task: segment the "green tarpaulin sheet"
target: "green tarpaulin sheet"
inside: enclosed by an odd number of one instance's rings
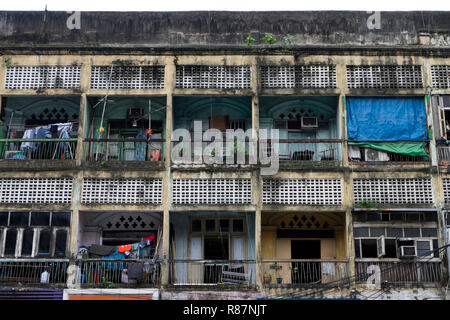
[[[428,159],[428,155],[423,146],[423,142],[355,142],[349,141],[349,145],[354,146],[365,148],[369,148],[373,149],[400,154],[418,157],[416,156],[425,157]]]

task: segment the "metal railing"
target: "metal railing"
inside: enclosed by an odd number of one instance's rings
[[[69,265],[69,259],[0,259],[0,284],[12,284],[16,285],[19,283],[26,285],[38,284],[41,285],[65,285],[67,281],[67,269]]]
[[[450,146],[437,145],[438,162],[439,161],[450,161]]]
[[[319,285],[348,279],[349,275],[348,260],[300,259],[280,259],[276,260],[262,260],[263,280],[264,284],[269,285],[281,285],[304,286],[309,287],[315,285]]]
[[[169,261],[170,271],[170,283],[178,285],[215,285],[219,284],[224,285],[254,285],[256,282],[256,261],[252,260],[187,260],[178,259]]]
[[[163,160],[163,149],[165,140],[161,139],[153,139],[149,140],[145,139],[85,139],[83,145],[86,161],[159,161]]]
[[[296,161],[319,162],[340,162],[342,159],[341,155],[342,145],[342,140],[336,139],[278,139],[279,159],[281,161]],[[267,150],[266,153],[269,158],[274,151],[274,147],[273,145],[274,141],[270,140],[262,140],[264,150]]]
[[[369,277],[375,273],[373,271],[369,272],[368,268],[371,266],[375,266],[380,267],[381,283],[397,286],[404,286],[422,284],[436,284],[440,283],[442,279],[441,262],[430,262],[398,261],[390,262],[370,261],[364,260],[366,261],[355,261],[356,283],[366,283]]]
[[[0,155],[1,159],[10,160],[66,160],[75,159],[76,156],[77,138],[69,138],[67,139],[0,139]]]
[[[360,161],[369,163],[371,162],[375,162],[378,164],[394,162],[428,162],[429,158],[421,156],[412,156],[395,153],[382,151],[366,148],[360,147],[360,154],[349,155],[349,160],[352,162],[358,162]]]
[[[122,287],[156,287],[160,285],[161,273],[161,267],[160,262],[148,259],[128,259],[124,260],[112,259],[83,259],[74,261],[74,278],[73,283],[78,284],[83,287],[103,287],[107,288]]]

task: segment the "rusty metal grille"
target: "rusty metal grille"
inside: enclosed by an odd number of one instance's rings
[[[372,200],[379,204],[428,204],[433,203],[433,195],[431,179],[427,178],[375,178],[371,179],[354,179],[354,201],[357,203],[363,200]]]
[[[73,89],[80,88],[80,66],[11,66],[13,67],[6,67],[5,89]]]
[[[317,205],[342,205],[342,183],[341,179],[263,179],[263,204],[294,204]]]
[[[319,88],[323,89],[332,88],[337,88],[337,84],[336,67],[333,65],[301,65],[297,66],[261,66],[260,68],[262,89],[290,88],[301,88],[308,89]]]
[[[164,88],[164,74],[165,66],[114,66],[111,74],[111,66],[92,66],[91,71],[91,80],[90,89],[107,89],[109,80],[111,75],[111,82],[108,87],[111,89],[159,89]]]
[[[83,178],[82,199],[82,203],[89,204],[141,204],[145,203],[150,204],[160,204],[162,200],[162,179],[121,179]]]
[[[348,88],[357,89],[367,89],[371,88],[382,89],[410,89],[423,88],[423,82],[421,66],[417,65],[374,65],[370,66],[366,65],[359,66],[355,65],[347,65],[347,84]]]
[[[173,204],[217,204],[247,204],[251,203],[252,188],[250,179],[173,179]]]
[[[177,66],[176,71],[176,88],[190,88],[213,89],[247,89],[251,88],[251,66],[197,66],[185,65],[183,66]]]

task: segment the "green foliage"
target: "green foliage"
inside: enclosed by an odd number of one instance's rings
[[[287,45],[291,45],[293,42],[293,37],[291,35],[287,35],[285,36],[284,36],[282,40],[283,44]]]
[[[4,62],[7,67],[10,67],[11,66],[11,62],[12,60],[11,56],[5,56],[3,59]]]
[[[275,44],[277,41],[277,39],[271,35],[267,34],[265,36],[260,39],[270,45]]]
[[[245,39],[245,43],[249,46],[250,46],[257,40],[251,36],[249,36]]]
[[[369,199],[362,199],[362,200],[355,204],[354,207],[357,208],[375,208],[377,205],[376,201]]]

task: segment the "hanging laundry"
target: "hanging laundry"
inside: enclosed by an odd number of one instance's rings
[[[138,142],[136,143],[135,154],[135,160],[138,161],[145,161],[146,159],[146,150],[147,144],[144,142]],[[136,139],[146,139],[147,137],[145,133],[141,129],[136,137]]]
[[[132,244],[128,244],[130,245],[122,245],[118,247],[118,251],[119,253],[123,253],[127,251],[131,251],[132,247]]]
[[[155,235],[151,235],[151,236],[144,238],[143,241],[146,241],[147,240],[151,242],[151,240],[152,242],[155,237]]]
[[[107,246],[92,244],[89,249],[89,253],[92,255],[101,256],[107,256],[115,252],[117,248],[118,247],[111,246]]]
[[[141,281],[143,277],[143,263],[139,262],[135,262],[137,263],[128,263],[128,280],[133,279],[137,281]]]

